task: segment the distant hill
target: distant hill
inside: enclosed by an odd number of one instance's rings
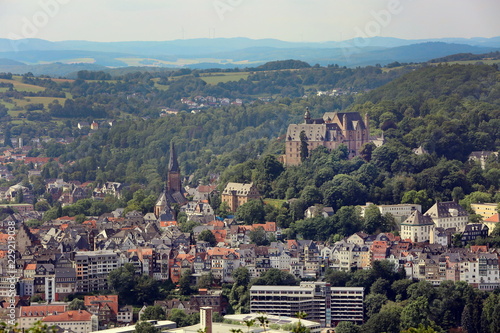
[[[255,68],[265,63],[292,59],[312,65],[318,64],[324,66],[331,64],[350,67],[380,64],[381,66],[394,62],[423,62],[460,53],[481,54],[500,51],[500,38],[447,39],[433,40],[408,40],[384,37],[375,37],[361,40],[355,39],[339,42],[308,43],[289,42],[272,39],[226,38],[180,40],[157,42],[109,42],[69,41],[53,42],[37,39],[28,39],[16,41],[0,38],[0,58],[5,60],[0,63],[0,70],[5,71],[5,66],[18,66],[8,69],[20,75],[28,71],[39,74],[64,75],[73,72],[62,64],[79,65],[79,69],[100,70],[104,67],[112,68],[127,67],[175,68],[184,67],[204,69],[211,68]],[[60,63],[54,67],[45,64]]]
[[[492,52],[484,54],[461,53],[451,55],[439,58],[429,60],[428,62],[433,63],[445,62],[460,61],[471,61],[478,60],[476,61],[485,60],[499,60],[500,58],[500,51],[495,51],[497,52]]]
[[[17,61],[9,59],[1,58],[0,59],[0,66],[6,65],[7,66],[20,66],[25,65],[24,63]]]
[[[96,71],[106,69],[106,67],[98,65],[92,64],[73,64],[51,63],[53,64],[35,65],[4,65],[0,64],[0,72],[8,72],[17,74],[21,74],[30,72],[36,75],[50,75],[54,77],[58,77],[60,76],[65,77],[71,73],[75,73],[81,70],[87,70]]]

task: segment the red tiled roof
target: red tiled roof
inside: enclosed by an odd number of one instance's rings
[[[160,227],[176,226],[177,225],[177,221],[160,221]]]
[[[498,214],[495,214],[488,218],[483,221],[485,222],[494,222],[499,223],[500,221],[500,213],[496,213]]]
[[[97,296],[85,296],[84,299],[84,303],[87,307],[99,305],[99,308],[105,305],[108,305],[112,311],[116,314],[118,313],[118,295],[99,295]]]
[[[40,157],[26,157],[24,160],[25,163],[31,163],[29,162],[38,163],[48,163],[51,159],[55,161],[58,161],[58,158]]]
[[[20,312],[19,312],[21,317],[42,317],[46,316],[50,314],[62,313],[66,310],[66,306],[64,305],[36,305],[34,306],[24,306],[20,307]]]
[[[36,268],[36,264],[27,264],[24,269],[25,270],[35,270]]]
[[[68,311],[60,314],[54,315],[50,315],[42,319],[42,322],[57,322],[78,321],[90,321],[92,316],[88,311],[84,310],[79,310],[77,311]]]

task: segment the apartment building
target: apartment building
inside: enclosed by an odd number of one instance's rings
[[[331,316],[331,292],[330,285],[324,282],[301,282],[299,286],[273,286],[255,285],[250,288],[250,310],[252,313],[261,312],[272,315],[293,317],[297,312],[305,312],[308,314],[307,319],[312,321],[319,322],[322,327],[330,327],[332,319]]]
[[[74,266],[76,270],[77,280],[77,292],[90,292],[108,289],[107,278],[110,272],[120,267],[121,265],[118,253],[111,250],[103,250],[99,251],[79,251],[75,252],[74,261]]]
[[[349,321],[358,324],[362,324],[364,315],[364,307],[363,303],[364,299],[364,287],[331,287],[331,308],[332,326],[336,326],[340,321]]]

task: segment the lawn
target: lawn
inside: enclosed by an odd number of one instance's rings
[[[276,199],[265,199],[263,203],[271,205],[277,208],[281,208],[284,202],[285,204],[286,200]]]

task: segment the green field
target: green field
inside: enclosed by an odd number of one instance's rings
[[[35,104],[40,103],[44,104],[45,108],[47,108],[49,104],[55,100],[58,100],[61,105],[64,105],[66,98],[46,97],[25,97],[25,99],[23,100],[15,100],[17,105],[21,107],[23,107],[29,104]]]
[[[263,203],[271,205],[277,208],[281,208],[284,202],[285,204],[286,200],[276,199],[265,199]]]
[[[14,89],[18,91],[35,92],[37,92],[45,90],[45,88],[33,85],[23,83],[19,81],[14,79],[15,80],[0,79],[0,82],[6,83],[10,83],[14,85]]]
[[[242,79],[246,80],[248,78],[249,74],[248,72],[237,72],[233,73],[213,73],[203,74],[199,77],[203,80],[208,84],[215,85],[221,82],[238,81]]]

